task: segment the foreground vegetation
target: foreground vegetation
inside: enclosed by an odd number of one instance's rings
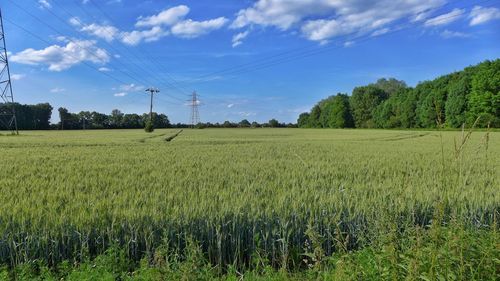
[[[257,129],[207,130],[185,130],[169,143],[164,140],[175,134],[177,130],[158,130],[146,136],[143,131],[25,132],[19,136],[0,136],[0,192],[0,264],[4,265],[0,278],[26,280],[35,278],[76,280],[115,279],[126,280],[221,279],[236,280],[243,276],[248,280],[292,280],[315,279],[340,280],[438,280],[496,280],[500,277],[499,208],[500,132],[461,133],[457,132],[418,131]]]

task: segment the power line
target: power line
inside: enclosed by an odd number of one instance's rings
[[[202,80],[202,79],[210,76],[219,74],[236,75],[270,67],[287,62],[297,59],[303,58],[326,52],[330,51],[330,50],[339,48],[338,44],[327,47],[317,47],[319,46],[301,48],[276,55],[267,59],[261,59],[253,62],[240,65],[199,76],[193,80],[196,82],[189,82],[199,84],[209,82],[206,80]],[[350,39],[347,41],[357,40],[366,41],[369,39],[391,34],[413,27],[409,25],[405,28],[400,28],[378,36],[367,35],[363,35],[355,37],[351,37],[352,33],[341,37]],[[431,22],[435,20],[439,21],[461,16],[464,14],[459,14],[451,16],[428,20]],[[470,5],[465,6],[461,8],[464,8],[492,1],[490,0],[486,0]],[[417,14],[424,13],[429,9],[427,9],[416,13]],[[296,53],[285,57],[284,54],[288,54],[296,52]],[[442,7],[447,5],[452,3],[448,3]],[[305,50],[301,51],[297,52],[298,50]]]
[[[154,76],[156,80],[167,88],[175,89],[182,93],[187,93],[183,87],[177,86],[170,82],[156,79],[156,73]],[[164,71],[167,72],[162,68],[161,70],[157,59],[155,60],[151,59],[147,56],[148,52],[142,52],[151,64],[155,66],[160,72]],[[101,14],[102,14],[114,25],[114,20],[106,13],[93,1],[89,1],[99,10]],[[125,45],[121,45],[125,51],[126,49],[130,55],[131,55],[139,61],[141,61],[141,59],[131,48],[127,48]],[[76,2],[74,3],[83,11],[88,15],[90,14],[85,8],[81,6]],[[168,73],[164,73],[175,83],[177,83]],[[167,95],[179,101],[183,101],[177,97],[173,97],[167,94]],[[91,16],[96,20],[99,20],[95,16]],[[152,71],[148,70],[143,71],[152,73]]]

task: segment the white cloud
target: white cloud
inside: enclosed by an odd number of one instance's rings
[[[66,91],[67,90],[63,88],[59,88],[57,87],[50,90],[51,93],[61,93]]]
[[[101,25],[93,23],[93,24],[83,26],[80,30],[84,32],[88,33],[97,37],[105,40],[109,42],[113,41],[116,37],[118,35],[119,31],[116,27],[109,25]]]
[[[470,19],[471,17],[470,25],[472,26],[482,24],[492,20],[500,19],[500,9],[493,7],[489,8],[485,8],[480,6],[475,6],[472,10],[469,16]]]
[[[180,5],[163,11],[156,15],[151,16],[142,18],[142,17],[138,19],[137,23],[134,25],[137,27],[150,27],[164,25],[170,26],[178,22],[186,16],[190,11],[189,7],[184,5]]]
[[[121,85],[120,88],[119,86],[120,91],[125,92],[135,92],[144,90],[145,88],[144,86],[138,85],[132,83],[132,84]]]
[[[465,10],[466,9],[456,9],[458,8],[454,9],[450,12],[445,14],[440,15],[436,17],[426,20],[424,24],[426,26],[435,26],[446,25],[451,23],[457,20],[464,14]]]
[[[350,47],[354,45],[356,43],[353,41],[347,41],[342,45],[347,48],[348,47]]]
[[[126,32],[122,33],[121,38],[122,42],[129,45],[137,45],[143,41],[147,42],[151,42],[156,41],[169,34],[169,32],[164,30],[160,27],[159,26],[155,26],[149,30],[139,31]]]
[[[258,0],[253,6],[239,11],[236,20],[232,23],[231,28],[240,28],[252,25],[271,26],[283,30],[297,28],[301,31],[303,36],[310,40],[322,42],[337,36],[355,33],[366,33],[385,28],[388,24],[407,17],[414,19],[418,17],[420,20],[425,16],[421,13],[442,6],[446,0],[423,0],[419,1],[405,0],[383,0],[379,1],[361,0],[355,1],[321,0],[286,1],[280,0]]]
[[[218,18],[205,21],[194,21],[190,19],[179,22],[173,26],[171,30],[172,34],[179,37],[188,38],[195,38],[221,28],[226,24],[228,20],[224,17],[220,17]]]
[[[79,18],[77,17],[73,17],[69,19],[69,23],[74,26],[78,27],[82,25],[82,24]]]
[[[123,92],[119,92],[121,93],[115,93],[114,96],[117,97],[123,97],[127,95],[127,93]]]
[[[466,38],[471,36],[468,34],[456,31],[445,30],[440,34],[443,38],[447,39],[454,38]]]
[[[228,103],[227,108],[231,108],[234,107],[235,104],[229,104]]]
[[[254,112],[238,112],[238,115],[245,117],[255,116],[258,115]]]
[[[232,46],[233,48],[238,46],[242,44],[244,39],[249,35],[249,31],[247,29],[247,31],[239,33],[233,36],[232,41]]]
[[[52,7],[49,1],[47,0],[38,0],[39,7],[42,8],[50,9]]]
[[[382,28],[384,29],[380,29],[375,31],[370,35],[374,37],[382,35],[387,33],[391,30],[388,28]]]
[[[26,77],[26,75],[22,74],[11,74],[11,80],[13,81],[17,81],[22,79]]]
[[[106,50],[97,47],[95,41],[89,40],[77,40],[69,43],[65,46],[53,45],[41,50],[37,50],[30,48],[20,52],[11,56],[11,61],[22,64],[33,65],[48,65],[50,71],[62,71],[70,68],[75,65],[87,61],[98,64],[103,64],[109,62],[110,58]]]
[[[112,71],[112,70],[106,67],[102,67],[98,69],[100,72],[108,72]]]

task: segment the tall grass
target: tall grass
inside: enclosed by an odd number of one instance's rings
[[[280,268],[285,272],[307,269],[315,274],[332,274],[331,267],[341,279],[343,272],[359,271],[359,264],[374,263],[378,275],[381,266],[387,266],[388,281],[403,273],[411,280],[424,279],[434,280],[443,274],[442,268],[454,269],[458,263],[462,276],[482,276],[469,267],[478,264],[477,258],[491,269],[499,266],[493,255],[498,253],[498,217],[500,209],[499,174],[500,132],[488,132],[461,136],[456,132],[437,132],[264,129],[260,130],[187,130],[168,143],[163,138],[176,132],[159,130],[145,138],[139,131],[41,132],[25,133],[15,138],[0,138],[0,263],[14,267],[39,259],[52,268],[64,260],[78,263],[103,254],[113,245],[117,245],[128,259],[154,261],[163,250],[186,261],[185,251],[194,240],[207,264],[218,266],[219,273],[246,268]],[[477,235],[484,238],[474,249],[462,244]],[[484,276],[495,276],[499,271],[487,271]]]

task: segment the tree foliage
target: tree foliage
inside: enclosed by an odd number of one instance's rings
[[[405,82],[393,78],[385,79],[380,79],[375,83],[354,88],[351,96],[337,94],[321,101],[312,108],[311,113],[304,113],[299,116],[298,126],[304,128],[345,128],[353,125],[357,128],[434,128],[439,125],[451,128],[458,128],[464,124],[472,126],[479,117],[478,127],[500,127],[500,59],[493,61],[486,61],[475,66],[468,67],[461,71],[442,76],[430,81],[421,82],[414,88],[408,87]]]

